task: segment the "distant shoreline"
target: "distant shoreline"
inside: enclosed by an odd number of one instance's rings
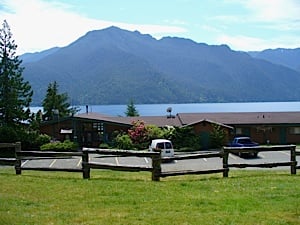
[[[281,112],[296,111],[300,111],[300,101],[296,101],[292,102],[250,102],[228,103],[193,103],[171,104],[135,104],[137,110],[141,116],[160,116],[169,114],[166,109],[170,107],[172,108],[171,114],[175,115],[178,113],[190,113],[213,112]],[[88,112],[95,112],[105,114],[112,116],[125,116],[125,112],[127,108],[127,105],[88,105]],[[77,113],[86,113],[86,105],[83,106],[76,106],[81,110]],[[43,108],[36,106],[30,108],[32,112],[36,112]]]

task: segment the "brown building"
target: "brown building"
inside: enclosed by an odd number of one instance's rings
[[[240,113],[182,113],[177,115],[181,120],[183,125],[192,123],[194,121],[200,118],[209,120],[216,121],[222,124],[225,124],[234,128],[233,136],[249,136],[255,141],[261,144],[267,144],[265,143],[276,144],[300,144],[300,112],[248,112],[246,113],[242,112]]]
[[[123,122],[115,120],[115,117],[111,117],[106,115],[95,113],[89,113],[87,114],[82,114],[76,115],[72,117],[68,117],[42,123],[40,127],[40,132],[48,135],[52,137],[53,139],[62,141],[68,139],[78,142],[80,146],[93,147],[98,147],[102,143],[106,143],[110,141],[115,132],[126,132],[131,127],[131,123]]]
[[[110,141],[116,131],[126,131],[130,128],[133,121],[141,120],[148,124],[156,125],[160,127],[169,126],[175,126],[179,127],[186,126],[192,126],[195,132],[200,135],[204,146],[208,147],[210,142],[210,135],[215,125],[220,126],[226,133],[226,138],[229,142],[235,136],[249,136],[255,141],[261,144],[300,144],[300,112],[248,112],[246,113],[180,113],[175,116],[152,116],[130,117],[116,117],[95,113],[85,113],[62,119],[58,119],[54,121],[44,122],[41,126],[41,132],[49,135],[59,140],[63,140],[69,138],[76,141],[82,146],[89,146],[98,147],[100,143],[105,143]]]

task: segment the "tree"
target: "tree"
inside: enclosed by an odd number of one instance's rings
[[[185,127],[174,127],[169,135],[168,139],[170,139],[171,140],[173,144],[175,149],[182,150],[182,151],[187,150],[198,150],[201,148],[200,143],[200,136],[196,134],[195,133],[192,127],[188,126],[183,126]]]
[[[66,117],[70,115],[70,114],[74,114],[77,110],[74,108],[70,107],[70,105],[68,102],[68,97],[67,93],[58,94],[58,85],[56,81],[53,81],[55,82],[49,84],[47,90],[47,92],[42,104],[43,108],[45,121],[46,120],[52,120],[56,117]]]
[[[16,129],[20,124],[29,119],[30,115],[30,111],[29,107],[32,99],[33,92],[29,83],[23,80],[22,73],[24,69],[21,65],[22,61],[16,56],[16,52],[17,46],[12,38],[12,34],[9,25],[5,19],[0,30],[0,125],[3,127],[8,127],[14,129]]]
[[[126,109],[125,115],[128,117],[132,117],[139,116],[139,114],[134,104],[133,100],[130,100],[130,102],[127,106],[127,111]]]
[[[224,130],[220,125],[216,124],[214,126],[213,124],[213,129],[210,135],[212,148],[219,148],[223,146],[226,138],[226,134]]]

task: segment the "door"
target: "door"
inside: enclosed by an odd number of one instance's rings
[[[210,136],[209,132],[203,131],[201,133],[200,131],[200,136],[201,148],[204,149],[208,149],[210,146]]]
[[[286,144],[286,128],[285,127],[281,127],[280,130],[280,144]]]

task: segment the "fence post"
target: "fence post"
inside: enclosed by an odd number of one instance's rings
[[[161,167],[161,154],[156,154],[152,156],[152,181],[160,181]]]
[[[227,150],[223,147],[223,169],[224,169],[223,173],[223,177],[228,177],[229,170],[228,163],[229,151]]]
[[[83,149],[82,152],[83,152],[82,159],[82,165],[83,175],[83,179],[89,179],[90,177],[90,168],[88,164],[89,162],[89,158],[88,151],[87,151]]]
[[[15,159],[16,157],[15,167],[16,175],[21,175],[21,159],[19,155],[19,154],[21,151],[21,142],[16,142],[15,149]]]
[[[291,152],[291,174],[294,174],[292,175],[296,174],[296,169],[297,171],[296,165],[297,167],[296,154],[296,147],[297,146],[293,145],[290,150]]]

